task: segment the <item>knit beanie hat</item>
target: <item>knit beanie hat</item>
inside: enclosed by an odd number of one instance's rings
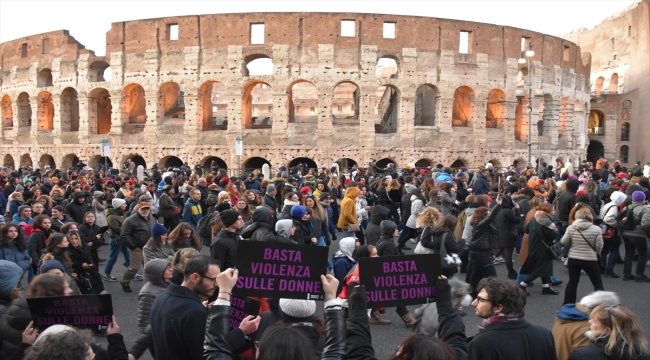
[[[22,185],[18,184],[17,186],[16,184],[15,191],[17,192],[24,191],[24,187]]]
[[[153,226],[152,230],[151,235],[152,233],[152,237],[156,238],[159,237],[164,234],[167,234],[168,232],[167,228],[166,228],[161,224],[157,223]]]
[[[221,213],[232,208],[231,204],[227,202],[223,202],[218,205],[217,206],[215,209],[218,213]]]
[[[15,263],[11,261],[5,260],[0,260],[0,299],[7,301],[11,299],[11,295],[21,278],[23,274],[23,269]]]
[[[286,321],[291,322],[307,321],[311,321],[316,310],[316,304],[314,300],[285,299],[280,299],[279,304],[281,317]]]
[[[93,195],[95,198],[99,198],[103,196],[104,196],[104,192],[100,191],[95,191],[93,194]]]
[[[267,194],[268,193],[276,190],[276,187],[273,185],[268,185],[266,189]]]
[[[221,222],[223,223],[224,227],[229,227],[235,223],[239,218],[241,214],[238,212],[234,210],[226,210],[222,212],[221,211],[220,216]]]
[[[126,203],[126,201],[122,199],[118,198],[114,198],[112,201],[112,207],[116,209],[120,207]]]
[[[580,190],[576,192],[576,196],[580,196],[587,193],[587,191],[583,189],[584,190]]]
[[[311,188],[307,186],[300,188],[300,191],[303,195],[308,193],[311,192]]]
[[[646,197],[644,192],[640,191],[634,191],[632,195],[632,201],[635,202],[641,202],[645,201]]]
[[[18,212],[19,216],[21,214],[23,210],[27,209],[31,209],[31,207],[27,205],[22,205],[18,207]]]
[[[300,219],[304,217],[306,213],[306,210],[303,206],[299,205],[294,205],[291,209],[290,216],[297,219]]]
[[[58,261],[53,259],[50,259],[43,262],[39,269],[39,274],[43,274],[50,270],[54,269],[58,269],[65,273],[65,270],[62,264]]]

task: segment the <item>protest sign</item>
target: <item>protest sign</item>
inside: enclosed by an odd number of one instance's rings
[[[59,324],[68,325],[77,328],[81,328],[90,329],[97,333],[105,332],[112,319],[113,312],[112,303],[112,299],[110,294],[102,295],[82,295],[47,297],[43,297],[26,299],[34,322],[34,326],[41,332],[50,326]]]
[[[257,316],[259,312],[261,306],[261,302],[251,298],[247,297],[242,297],[230,296],[231,309],[230,326],[231,330],[239,328],[241,321],[250,315]]]
[[[365,258],[359,259],[360,284],[365,286],[369,308],[400,306],[429,303],[435,300],[435,284],[441,272],[440,256],[432,254],[412,255]]]
[[[239,273],[239,277],[233,293],[238,296],[251,296],[316,300],[324,300],[324,295],[320,275],[326,274],[327,264],[328,248],[320,246],[310,246],[278,243],[274,242],[239,241],[235,263]]]

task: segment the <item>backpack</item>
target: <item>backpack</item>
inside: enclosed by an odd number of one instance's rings
[[[197,233],[200,239],[204,240],[205,239],[211,239],[212,235],[212,231],[211,224],[214,217],[220,212],[214,211],[206,216],[201,218],[197,225]]]
[[[627,205],[618,215],[616,219],[617,227],[620,230],[634,230],[636,226],[634,219],[634,208],[631,208]]]

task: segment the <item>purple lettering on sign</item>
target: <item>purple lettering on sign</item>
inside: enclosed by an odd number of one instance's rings
[[[293,262],[301,262],[301,252],[296,250],[288,250],[270,249],[268,248],[264,250],[264,260],[286,261]]]

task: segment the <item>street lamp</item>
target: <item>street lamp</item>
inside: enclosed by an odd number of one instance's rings
[[[528,64],[528,98],[527,105],[528,127],[528,142],[527,140],[528,153],[527,166],[532,167],[532,144],[531,140],[532,132],[532,122],[531,118],[532,112],[532,85],[531,74],[532,70],[531,65],[531,59],[535,54],[532,46],[532,42],[529,42],[527,51],[521,50],[520,57],[518,61],[519,64]],[[522,98],[524,97],[523,93],[518,98]],[[538,163],[542,161],[538,159]]]

